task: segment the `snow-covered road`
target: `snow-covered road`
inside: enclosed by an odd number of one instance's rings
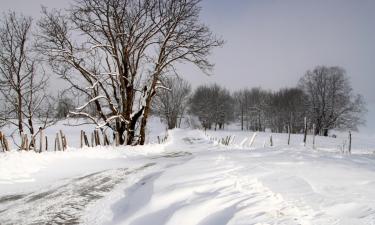
[[[72,179],[65,180],[54,185],[28,194],[19,194],[7,195],[0,197],[1,210],[0,217],[0,224],[79,224],[82,212],[90,203],[103,197],[114,188],[116,184],[124,181],[128,175],[138,172],[135,170],[128,170],[125,168],[121,169],[113,169],[95,173]],[[153,165],[152,164],[146,164],[138,169],[139,171]]]
[[[201,131],[177,130],[170,133],[170,141],[154,154],[123,153],[127,156],[118,153],[105,159],[102,166],[98,166],[90,172],[69,172],[69,175],[48,179],[36,188],[21,181],[2,185],[5,191],[0,193],[0,224],[93,224],[156,225],[160,224],[175,225],[228,225],[302,224],[375,225],[375,157],[371,155],[358,155],[348,156],[327,152],[318,152],[298,146],[284,146],[253,149],[234,149],[213,144]],[[50,174],[45,170],[55,171],[54,165],[46,163],[36,174]],[[85,168],[90,171],[91,161],[76,159]],[[36,182],[43,179],[31,173],[28,177]],[[68,158],[59,165],[66,165],[75,159]],[[6,181],[10,181],[13,175],[9,173]],[[100,159],[96,159],[94,164],[100,163]],[[102,154],[113,154],[108,151]]]

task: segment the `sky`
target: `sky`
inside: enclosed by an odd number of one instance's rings
[[[215,67],[210,76],[205,75],[193,66],[188,64],[181,66],[179,71],[181,75],[195,86],[215,82],[224,86],[231,90],[248,87],[260,87],[272,90],[294,86],[307,70],[312,69],[317,65],[340,66],[344,68],[350,78],[355,92],[363,95],[368,105],[367,126],[361,130],[375,133],[375,92],[373,87],[375,80],[375,0],[227,0],[202,0],[202,6],[201,21],[208,25],[214,33],[225,40],[225,45],[221,48],[215,50],[210,58]],[[37,18],[40,14],[40,4],[51,8],[67,7],[70,1],[56,0],[0,0],[1,10],[5,11],[11,9]]]

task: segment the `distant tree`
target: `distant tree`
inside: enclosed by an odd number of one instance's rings
[[[34,135],[36,131],[34,127],[34,119],[41,119],[42,124],[37,124],[45,127],[49,123],[49,119],[52,113],[52,109],[50,99],[46,91],[47,85],[47,78],[43,69],[40,65],[39,57],[31,50],[32,42],[31,44],[31,34],[32,18],[19,15],[14,12],[10,12],[3,15],[0,24],[0,94],[3,100],[2,105],[3,116],[2,120],[15,125],[21,135],[25,131],[24,127],[27,127],[31,135]]]
[[[202,125],[205,129],[211,129],[212,123],[213,123],[213,119],[211,115],[211,97],[209,89],[207,86],[199,86],[194,92],[189,102],[190,107],[189,108],[189,112],[194,115],[197,116]]]
[[[266,112],[267,108],[268,100],[270,93],[260,88],[253,88],[251,89],[244,89],[240,91],[234,93],[234,97],[236,104],[237,117],[238,117],[241,123],[241,129],[254,130],[259,131],[265,128],[266,118]]]
[[[166,77],[162,79],[162,83],[165,88],[159,88],[159,89],[154,99],[153,106],[154,111],[163,119],[167,122],[168,129],[172,129],[180,126],[181,122],[186,110],[188,98],[191,91],[191,86],[188,82],[177,76],[171,77]]]
[[[248,95],[248,90],[246,89],[238,91],[237,91],[233,94],[233,98],[235,101],[235,117],[239,119],[241,126],[241,130],[244,130],[245,121],[247,117],[246,114],[247,114],[248,102],[248,98],[247,93]]]
[[[69,112],[75,109],[75,105],[72,99],[68,97],[61,94],[58,96],[58,100],[56,108],[56,118],[63,119],[61,118],[66,118],[69,114]]]
[[[194,115],[198,117],[201,122],[202,126],[206,129],[211,129],[213,124],[216,128],[223,129],[226,122],[227,123],[233,119],[233,100],[228,90],[221,87],[216,84],[209,86],[201,86],[196,89],[190,101],[190,112]]]
[[[289,126],[290,132],[294,133],[302,131],[304,123],[303,124],[303,119],[306,114],[305,102],[306,96],[302,90],[297,88],[285,88],[270,94],[267,106],[267,124],[273,131],[280,132],[286,132]]]
[[[299,87],[304,91],[307,96],[307,102],[309,119],[316,127],[315,133],[327,136],[330,129],[351,129],[355,130],[359,125],[364,123],[364,119],[363,115],[366,110],[364,101],[361,95],[355,94],[352,89],[351,85],[344,69],[340,67],[334,67],[318,66],[311,71],[307,71],[305,75],[299,80]]]

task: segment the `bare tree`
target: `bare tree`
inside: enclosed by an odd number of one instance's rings
[[[202,126],[206,129],[211,129],[213,124],[216,131],[218,125],[218,129],[223,129],[225,124],[233,120],[234,111],[233,108],[233,100],[228,90],[221,87],[216,84],[209,86],[201,86],[196,89],[192,96],[190,100],[190,113],[198,117],[201,122]]]
[[[190,100],[189,101],[189,113],[194,115],[197,116],[202,125],[204,129],[211,129],[213,121],[212,114],[212,102],[209,87],[205,86],[200,86],[195,89],[195,90]]]
[[[297,133],[303,131],[303,122],[302,118],[306,117],[306,111],[305,102],[306,96],[303,91],[297,88],[286,88],[269,94],[269,99],[268,99],[266,116],[267,118],[267,126],[274,131],[279,132],[288,132],[288,126],[291,133]]]
[[[250,89],[245,89],[238,91],[234,93],[234,97],[236,100],[236,108],[237,114],[241,122],[241,129],[254,130],[259,131],[263,129],[265,125],[266,121],[266,112],[270,93],[260,88],[254,88]]]
[[[177,76],[171,77],[165,77],[162,82],[166,89],[159,89],[154,99],[153,106],[154,111],[162,118],[166,121],[169,129],[174,129],[172,128],[180,127],[181,121],[185,113],[187,105],[187,101],[191,90],[191,86],[188,82]]]
[[[241,126],[241,130],[244,130],[245,120],[246,116],[247,104],[248,103],[247,98],[247,89],[243,89],[245,90],[236,91],[233,95],[233,97],[235,101],[235,117],[239,118]]]
[[[339,67],[333,67],[319,66],[311,71],[307,71],[305,75],[301,79],[299,83],[300,88],[307,94],[307,101],[310,118],[309,118],[316,126],[315,133],[327,136],[330,129],[357,129],[357,126],[364,123],[363,114],[366,111],[365,104],[361,95],[354,94],[348,78],[344,69]]]
[[[66,92],[61,92],[60,94],[59,92],[57,99],[57,103],[55,111],[56,111],[55,117],[60,119],[65,118],[69,115],[69,112],[75,109],[75,104],[72,99],[72,98],[67,95],[66,96]]]
[[[43,126],[47,126],[49,116],[52,112],[46,92],[47,84],[47,78],[44,71],[31,48],[32,44],[30,39],[31,33],[32,19],[12,12],[3,15],[0,26],[0,91],[3,101],[4,111],[2,120],[15,125],[21,135],[24,131],[24,127],[28,128],[31,135],[34,135],[36,131],[34,127],[34,118],[38,118],[42,119]]]
[[[204,71],[209,71],[212,67],[207,58],[213,47],[220,46],[224,43],[214,36],[208,28],[199,21],[200,7],[200,0],[147,0],[143,1],[133,0],[77,0],[69,10],[61,11],[56,10],[49,12],[44,9],[44,18],[39,21],[40,32],[38,48],[46,55],[51,63],[53,70],[89,99],[87,103],[78,108],[73,114],[82,115],[88,118],[99,127],[107,126],[120,134],[120,143],[132,145],[145,143],[145,129],[150,110],[152,100],[158,89],[162,87],[161,76],[173,70],[176,63],[187,62],[192,63]],[[94,105],[98,116],[92,115],[84,110],[90,105]]]

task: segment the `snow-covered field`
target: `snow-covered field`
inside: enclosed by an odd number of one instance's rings
[[[207,131],[179,129],[169,132],[169,140],[164,144],[152,144],[136,147],[108,147],[79,149],[71,148],[65,152],[45,152],[41,154],[29,152],[14,152],[0,154],[0,224],[101,224],[156,225],[160,224],[177,225],[201,225],[242,224],[267,225],[282,224],[371,225],[375,223],[375,143],[371,137],[363,137],[358,134],[353,134],[353,155],[340,153],[340,147],[346,138],[346,133],[334,138],[317,137],[316,142],[316,150],[312,148],[310,136],[306,148],[302,143],[302,135],[292,135],[291,145],[287,145],[287,134],[272,134],[274,146],[269,146],[269,133],[258,133],[252,146],[242,143],[245,138],[251,138],[254,133],[235,131]],[[224,146],[214,140],[229,136],[236,136],[229,146]],[[159,135],[164,129],[155,127],[154,133],[150,131],[151,136]]]

